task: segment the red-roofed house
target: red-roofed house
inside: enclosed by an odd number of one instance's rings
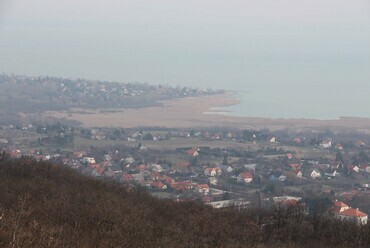
[[[163,183],[172,184],[176,181],[171,177],[167,176],[162,176],[159,180],[163,182]]]
[[[362,164],[364,165],[360,165],[360,170],[365,172],[370,173],[370,166],[367,164]]]
[[[206,184],[198,184],[195,188],[196,192],[202,193],[204,194],[208,194],[209,192],[209,186]]]
[[[191,149],[185,152],[187,153],[187,154],[192,156],[195,157],[199,155],[198,149],[196,148],[192,148],[194,149]]]
[[[204,172],[205,175],[209,177],[221,176],[220,175],[222,174],[222,170],[219,168],[206,168]]]
[[[335,200],[337,201],[334,202],[333,211],[335,213],[337,213],[342,212],[349,209],[350,207],[346,204],[340,201]]]
[[[350,208],[348,209],[338,213],[335,213],[336,218],[343,220],[353,221],[359,224],[365,225],[366,224],[367,224],[368,219],[368,215],[358,209]]]
[[[243,172],[245,173],[240,173],[237,177],[237,182],[242,183],[244,183],[248,184],[252,182],[253,178],[252,174],[248,172]]]
[[[106,168],[102,167],[97,166],[97,168],[96,166],[92,173],[93,176],[97,177],[102,176],[104,171],[106,170],[104,169]]]
[[[150,185],[151,188],[158,189],[167,189],[167,186],[161,182],[152,182]]]
[[[366,145],[367,144],[363,141],[361,140],[357,140],[359,141],[356,141],[355,145],[359,147],[365,147]]]
[[[299,164],[289,164],[289,168],[290,167],[294,170],[300,170],[301,169],[301,165]]]
[[[121,182],[132,182],[133,180],[133,178],[131,174],[123,174],[121,178]]]

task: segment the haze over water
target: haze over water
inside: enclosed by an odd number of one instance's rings
[[[131,1],[66,0],[62,2],[47,0],[0,1],[0,72],[30,75],[45,75],[130,82],[147,82],[153,84],[181,85],[202,88],[220,88],[239,91],[242,103],[231,108],[232,114],[245,116],[282,118],[311,118],[330,119],[342,116],[370,117],[370,37],[370,3],[366,0],[318,0],[304,1],[294,0],[196,1],[143,0]]]

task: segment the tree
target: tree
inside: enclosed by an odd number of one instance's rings
[[[338,161],[344,162],[343,156],[341,151],[338,150],[336,153],[336,157],[335,160]]]
[[[145,134],[143,138],[143,140],[153,140],[153,137],[151,133],[149,132]]]
[[[228,165],[228,155],[224,155],[223,161],[222,164],[224,165]]]

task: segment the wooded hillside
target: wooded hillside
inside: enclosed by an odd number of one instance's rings
[[[353,223],[340,222],[326,217],[308,217],[298,208],[279,208],[269,211],[246,210],[242,212],[231,209],[215,210],[192,202],[178,203],[155,199],[140,189],[132,189],[113,183],[95,180],[78,174],[70,169],[44,162],[36,162],[30,159],[0,161],[0,247],[7,247],[315,247],[370,247],[370,226],[360,227]]]

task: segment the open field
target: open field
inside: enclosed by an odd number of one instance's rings
[[[225,94],[197,97],[192,97],[168,101],[163,101],[161,106],[150,107],[137,109],[72,109],[68,111],[50,111],[43,114],[44,117],[49,117],[64,118],[81,122],[84,127],[120,127],[124,128],[145,127],[187,128],[196,127],[217,126],[241,128],[253,128],[257,129],[268,128],[272,130],[282,129],[287,127],[298,130],[307,129],[324,129],[329,128],[337,130],[346,130],[350,129],[365,132],[370,132],[370,119],[362,118],[340,118],[336,120],[291,119],[275,119],[231,116],[213,109],[234,105],[239,103],[234,94],[229,92]]]
[[[148,140],[142,140],[134,142],[119,140],[115,141],[111,140],[92,140],[80,137],[76,137],[74,141],[74,145],[76,149],[84,149],[88,148],[92,145],[96,147],[118,146],[122,145],[130,147],[135,147],[140,143],[150,149],[163,150],[174,150],[175,148],[188,147],[196,147],[223,148],[237,148],[245,150],[256,150],[260,147],[251,143],[240,143],[233,141],[211,141],[203,140],[196,138],[176,138],[168,140],[156,141]]]

